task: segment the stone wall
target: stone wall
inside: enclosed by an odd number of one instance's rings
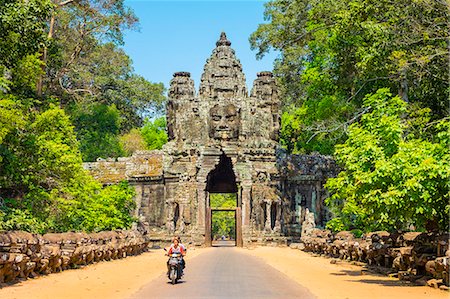
[[[83,164],[84,168],[88,170],[97,180],[104,184],[112,184],[117,183],[123,180],[134,181],[156,180],[162,177],[163,173],[162,157],[163,153],[157,150],[152,151],[137,151],[130,157],[120,157],[116,159],[112,158],[103,159],[99,158],[96,162],[88,162]]]
[[[134,214],[144,226],[155,228],[164,228],[166,224],[165,219],[166,210],[165,195],[165,190],[163,176],[163,151],[153,150],[155,151],[137,151],[130,157],[120,157],[117,159],[98,159],[97,162],[84,163],[84,168],[88,170],[95,178],[105,185],[117,183],[124,180],[128,181],[136,189],[136,209]]]
[[[338,167],[332,157],[317,154],[309,155],[287,155],[283,152],[279,151],[277,157],[277,164],[280,174],[280,188],[282,196],[289,202],[289,213],[286,220],[286,235],[292,236],[295,239],[299,238],[301,230],[301,225],[305,219],[307,209],[314,214],[315,222],[319,227],[323,227],[331,216],[324,204],[324,200],[328,197],[328,193],[324,187],[327,179],[331,177],[335,177],[339,171]]]
[[[39,275],[43,275],[58,272],[72,268],[76,268],[101,261],[106,261],[123,258],[132,255],[140,254],[146,250],[149,242],[147,238],[139,232],[135,230],[118,230],[116,231],[108,231],[88,234],[71,232],[65,233],[49,233],[44,235],[34,234],[22,231],[18,231],[0,232],[0,284],[3,283],[13,282],[19,279],[33,278]]]

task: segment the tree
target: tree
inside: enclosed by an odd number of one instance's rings
[[[119,46],[123,44],[123,30],[137,28],[137,19],[132,11],[124,5],[123,0],[103,0],[101,1],[60,1],[53,13],[49,27],[50,46],[45,49],[46,55],[45,75],[41,83],[43,96],[53,95],[58,97],[62,106],[73,117],[84,161],[94,161],[99,157],[117,157],[125,154],[118,138],[131,130],[142,126],[145,118],[159,113],[165,100],[163,83],[154,84],[134,73],[131,59]]]
[[[129,227],[134,219],[131,215],[134,205],[133,199],[134,189],[124,183],[117,186],[111,186],[104,188],[97,182],[83,169],[81,156],[73,127],[67,114],[61,109],[53,105],[41,112],[24,110],[19,101],[15,100],[0,100],[0,114],[8,116],[4,110],[11,112],[19,118],[9,117],[19,126],[6,128],[9,131],[2,130],[2,140],[0,144],[0,206],[3,229],[22,229],[36,232],[78,230],[96,231],[106,229],[113,229]]]
[[[10,91],[11,87],[15,92],[22,91],[22,87],[29,87],[29,85],[24,83],[29,83],[30,76],[34,78],[36,71],[36,67],[27,69],[31,74],[24,72],[25,66],[29,66],[33,64],[40,70],[42,65],[38,58],[37,52],[48,43],[45,31],[46,29],[46,22],[51,13],[54,4],[49,0],[40,1],[34,0],[28,1],[0,1],[0,91],[5,92]],[[11,86],[14,81],[15,86]],[[37,80],[37,77],[32,79]],[[35,86],[31,88],[34,90]]]
[[[121,146],[125,152],[126,156],[131,156],[135,151],[140,150],[145,150],[147,149],[147,145],[142,135],[140,130],[135,128],[130,131],[130,132],[123,135],[119,137],[120,142]]]
[[[417,134],[417,122],[405,121],[402,117],[405,113],[412,112],[406,109],[406,103],[397,96],[393,98],[387,89],[379,89],[376,94],[366,97],[363,106],[370,111],[362,116],[360,121],[351,125],[349,129],[349,136],[344,144],[336,146],[336,159],[344,170],[335,178],[328,179],[325,186],[333,195],[325,201],[336,217],[326,225],[336,230],[357,228],[367,231],[374,230],[409,229],[413,226],[415,229],[436,228],[446,229],[449,221],[450,154],[448,150],[450,122],[447,118],[436,123],[427,123],[426,110],[418,120],[422,123],[420,127],[424,130],[434,130],[435,142],[422,139],[421,134]]]
[[[122,42],[122,31],[133,26],[136,22],[134,15],[121,1],[112,0],[92,1],[36,1],[2,1],[0,5],[0,229],[18,229],[43,233],[49,231],[58,232],[72,230],[95,231],[130,227],[134,219],[131,214],[134,208],[134,189],[125,183],[104,187],[87,173],[82,167],[82,155],[89,160],[107,154],[118,155],[122,153],[118,138],[120,134],[140,125],[145,117],[158,110],[164,98],[162,84],[153,84],[134,74],[129,57],[118,47]]]
[[[119,112],[122,119],[120,131],[124,133],[135,127],[142,126],[144,118],[160,110],[165,99],[163,94],[165,90],[163,85],[149,82],[142,77],[134,73],[131,60],[128,56],[119,46],[123,44],[123,30],[137,28],[137,19],[133,12],[123,4],[124,0],[102,0],[100,1],[63,1],[64,5],[58,5],[57,9],[53,14],[52,18],[54,25],[50,27],[51,46],[47,49],[46,68],[46,74],[42,82],[43,95],[57,95],[61,100],[61,104],[66,107],[75,103],[84,105],[94,103],[110,106],[114,104]]]
[[[218,239],[222,236],[227,236],[232,238],[236,238],[235,227],[235,212],[231,211],[215,211],[212,215],[212,234],[215,239]],[[210,196],[210,206],[214,208],[229,208],[236,207],[237,203],[236,193],[211,193]]]
[[[90,105],[76,105],[70,112],[74,120],[77,136],[80,141],[80,148],[82,155],[84,161],[94,161],[98,158],[119,157],[125,154],[120,144],[118,137],[120,132],[121,123],[120,113],[114,104],[110,106],[102,104],[94,103]]]
[[[231,238],[236,238],[235,227],[235,212],[231,211],[214,211],[212,215],[212,234],[214,239],[219,239],[223,236]]]
[[[19,1],[5,0],[0,2],[0,65],[8,69],[14,68],[20,60],[30,54],[36,54],[47,41],[45,29],[47,24],[47,20],[51,13],[54,4],[49,0],[39,0]]]
[[[151,150],[156,149],[161,149],[164,144],[167,143],[168,139],[166,128],[166,122],[165,117],[159,117],[153,121],[147,120],[141,130],[141,133],[147,145],[147,149]]]
[[[409,0],[399,5],[394,1],[354,0],[273,0],[266,4],[265,17],[268,22],[260,25],[250,38],[252,48],[258,50],[257,57],[261,57],[273,48],[281,53],[274,70],[278,79],[284,102],[285,120],[296,123],[297,131],[291,131],[289,122],[285,127],[284,135],[294,151],[307,152],[318,150],[331,155],[334,144],[344,141],[349,126],[365,112],[361,107],[365,95],[383,87],[388,87],[399,95],[404,101],[431,108],[431,117],[436,120],[447,115],[448,86],[449,78],[448,67],[449,61],[447,42],[449,35],[447,22],[450,15],[446,1],[422,0]]]

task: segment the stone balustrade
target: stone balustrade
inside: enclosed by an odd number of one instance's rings
[[[345,260],[366,263],[367,265],[391,276],[406,280],[421,282],[437,288],[448,289],[449,283],[449,266],[450,260],[449,233],[425,233],[421,232],[391,233],[380,231],[368,233],[359,238],[355,238],[351,232],[345,231],[334,234],[327,230],[316,229],[311,230],[307,235],[301,237],[301,244],[294,246],[308,252]]]
[[[126,257],[139,254],[147,250],[148,240],[139,232],[135,230],[118,230],[116,231],[107,231],[96,233],[71,232],[63,233],[49,233],[44,235],[34,234],[22,231],[10,231],[0,232],[0,283],[7,283],[22,279],[32,278],[40,275],[58,272],[71,268],[76,268],[101,261],[107,261]]]

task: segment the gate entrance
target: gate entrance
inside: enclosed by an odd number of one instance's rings
[[[242,224],[241,201],[239,197],[238,189],[232,163],[230,158],[223,154],[220,158],[219,164],[208,174],[207,181],[207,189],[208,195],[206,208],[205,235],[205,242],[206,246],[212,246],[229,245],[242,247],[243,243],[242,236]]]
[[[212,193],[209,197],[211,212],[211,234],[212,246],[236,246],[236,217],[237,193]]]
[[[233,209],[232,211],[226,210],[225,211],[219,210],[212,210],[212,217],[211,221],[212,225],[212,236],[211,234],[212,242],[212,246],[220,247],[225,246],[236,246],[236,225],[235,212]]]

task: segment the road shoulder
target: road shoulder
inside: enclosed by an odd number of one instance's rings
[[[449,299],[448,292],[438,290],[425,286],[415,286],[400,280],[380,275],[368,274],[361,273],[362,267],[348,264],[344,262],[335,264],[330,264],[330,259],[322,257],[315,257],[309,254],[296,249],[291,249],[288,247],[258,247],[253,249],[241,249],[249,254],[260,258],[268,264],[286,275],[298,283],[309,289],[313,294],[319,298],[331,298],[335,299],[340,298],[369,298],[373,299],[378,298],[403,298],[414,299],[424,298]]]

